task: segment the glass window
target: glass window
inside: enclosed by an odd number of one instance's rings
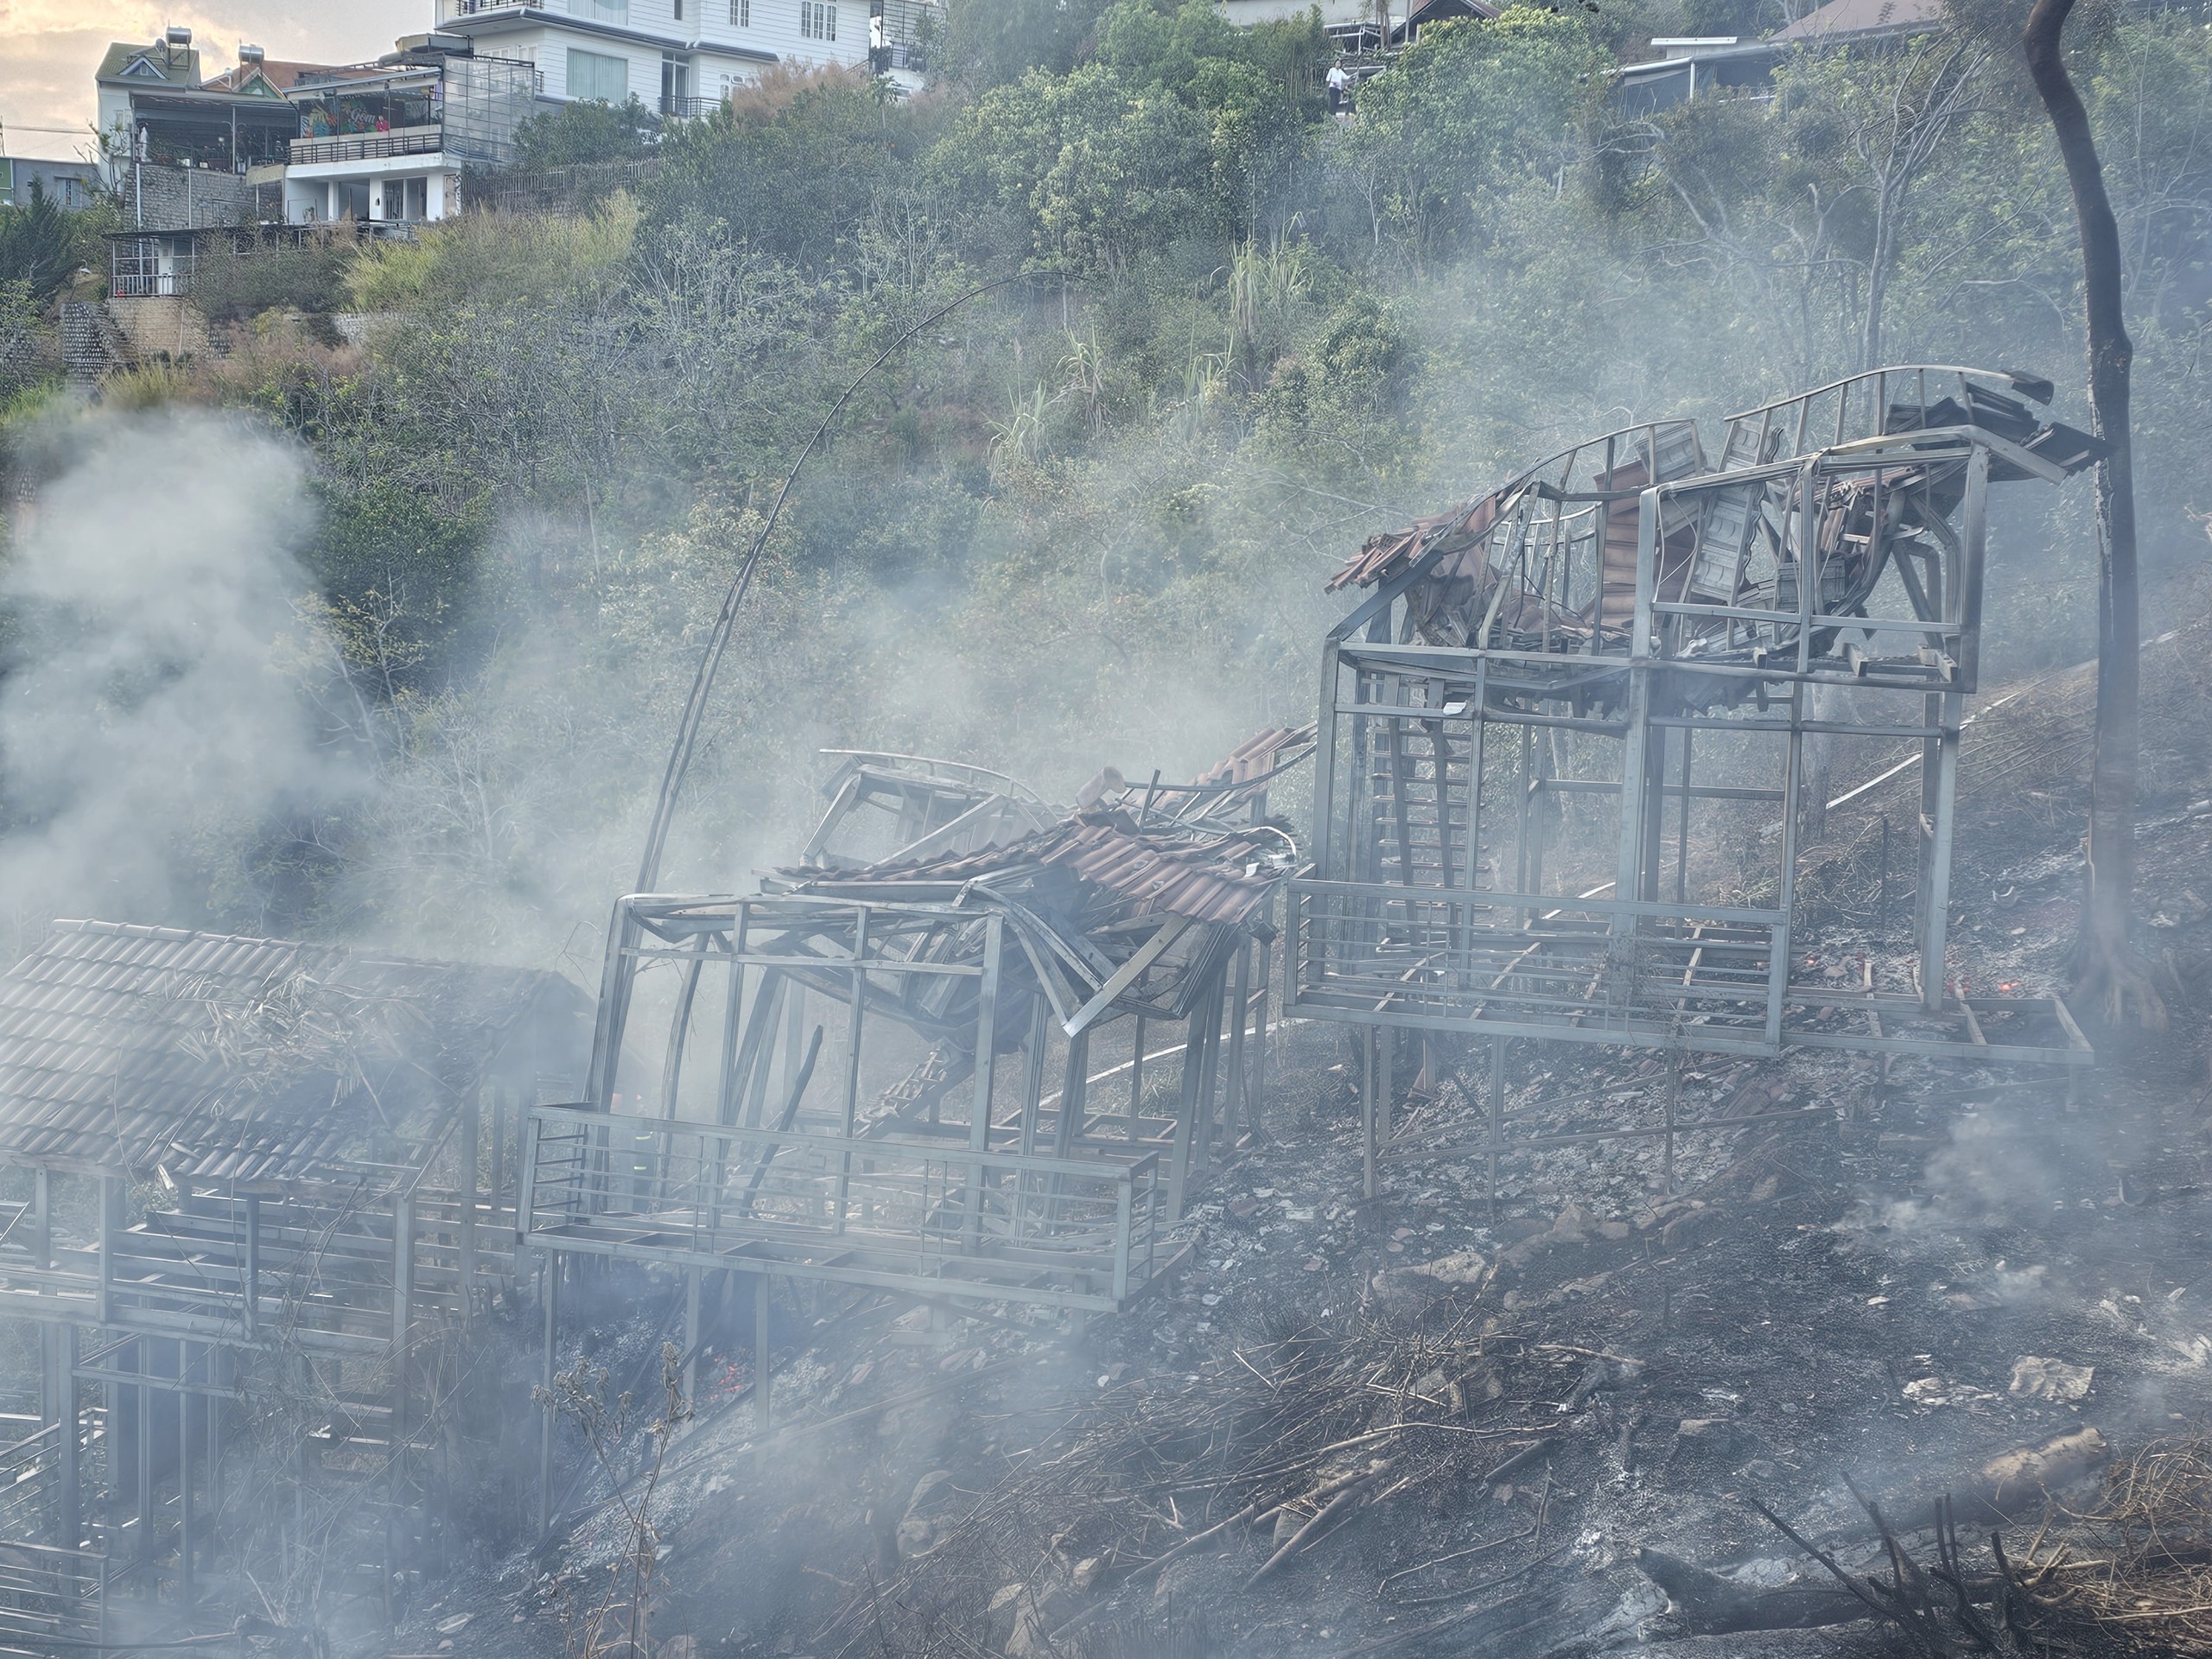
[[[629,92],[627,60],[622,57],[572,49],[568,51],[567,92],[571,99],[600,100],[618,105],[626,101]]]
[[[805,38],[833,41],[836,39],[837,7],[834,0],[801,0],[801,35]]]
[[[750,0],[729,0],[729,22],[732,27],[747,28],[750,23]]]
[[[608,22],[626,23],[628,20],[628,0],[568,0],[571,14]]]

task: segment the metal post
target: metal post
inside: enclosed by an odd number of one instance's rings
[[[1377,1053],[1376,1070],[1376,1130],[1378,1147],[1388,1142],[1393,1132],[1392,1117],[1395,1088],[1395,1028],[1378,1027],[1376,1031]]]
[[[550,1532],[552,1518],[552,1458],[556,1407],[553,1392],[556,1380],[559,1257],[554,1251],[545,1251],[543,1281],[542,1382],[544,1395],[541,1423],[538,1478],[539,1498],[538,1532],[541,1538]]]
[[[1928,893],[1923,921],[1921,975],[1923,1008],[1931,1014],[1942,1010],[1945,996],[1948,893],[1952,851],[1962,696],[1948,692],[1927,700],[1938,715],[1933,820],[1929,825]]]
[[[848,1205],[853,1164],[850,1145],[855,1133],[866,992],[866,973],[863,964],[868,946],[869,914],[864,906],[855,908],[854,956],[848,1017],[847,1052],[842,1117],[842,1135],[848,1146],[841,1156],[841,1167],[837,1181],[834,1228],[840,1235],[846,1230]]]
[[[479,1190],[480,1114],[478,1101],[472,1096],[464,1102],[461,1110],[462,1163],[461,1184],[462,1197],[460,1221],[461,1317],[466,1323],[471,1317],[476,1279],[476,1228]]]
[[[208,1348],[209,1391],[204,1400],[204,1452],[207,1504],[209,1514],[219,1522],[224,1503],[221,1458],[222,1446],[221,1400],[214,1389],[227,1383],[235,1384],[232,1351],[215,1348],[212,1344]]]
[[[1675,899],[1676,904],[1686,904],[1687,868],[1690,835],[1693,729],[1685,726],[1681,730],[1681,792],[1679,817],[1676,867]]]
[[[1247,938],[1237,944],[1231,995],[1234,1012],[1225,1070],[1228,1082],[1224,1109],[1227,1149],[1233,1152],[1237,1141],[1240,1122],[1249,1124],[1250,1111],[1245,1072],[1246,1026],[1250,1015],[1250,979],[1253,942]]]
[[[975,1084],[970,1112],[970,1151],[979,1155],[988,1153],[991,1126],[995,1052],[995,1023],[1003,942],[1003,916],[995,910],[987,918],[978,998],[976,1034],[974,1058]],[[984,1170],[980,1159],[969,1166],[967,1229],[971,1245],[980,1245],[984,1193]]]
[[[1034,1153],[1038,1122],[1041,1111],[1046,1052],[1048,1037],[1048,1007],[1041,993],[1032,999],[1031,1019],[1026,1043],[1022,1093],[1019,1106],[1020,1125],[1016,1143],[1019,1154],[1026,1158]]]
[[[686,1401],[696,1402],[699,1363],[703,1345],[701,1329],[702,1270],[694,1268],[687,1270],[685,1315],[685,1338],[687,1355],[683,1375],[683,1386]]]
[[[1086,1027],[1068,1040],[1063,1082],[1053,1141],[1053,1156],[1064,1159],[1071,1157],[1087,1112],[1090,1028]],[[1055,1173],[1046,1185],[1046,1198],[1039,1222],[1047,1228],[1058,1220],[1058,1199],[1065,1189],[1065,1177]]]
[[[1053,1154],[1059,1158],[1071,1157],[1087,1108],[1088,1053],[1090,1028],[1086,1027],[1068,1040],[1065,1073],[1053,1143]]]
[[[260,1223],[260,1198],[251,1194],[245,1198],[245,1236],[242,1313],[244,1334],[247,1342],[257,1341],[257,1307],[259,1284]]]
[[[1130,1090],[1125,1139],[1133,1143],[1140,1138],[1147,1023],[1147,1017],[1141,1014],[1135,1017]]]
[[[1490,1207],[1494,1214],[1498,1201],[1503,1136],[1503,1063],[1504,1037],[1497,1035],[1490,1039],[1488,1102],[1489,1128],[1488,1179]]]
[[[1363,1198],[1371,1202],[1377,1195],[1377,1121],[1376,1101],[1378,1031],[1372,1026],[1361,1027],[1363,1034],[1361,1093],[1363,1146]]]
[[[135,1341],[135,1370],[137,1378],[135,1424],[137,1491],[137,1554],[141,1563],[149,1563],[152,1558],[151,1536],[153,1522],[152,1421],[151,1357],[148,1351],[149,1339],[142,1337]]]
[[[1265,1100],[1266,1066],[1270,1038],[1268,1016],[1272,983],[1273,940],[1262,940],[1259,945],[1256,979],[1256,1004],[1251,1042],[1251,1081],[1248,1101],[1248,1114],[1254,1130],[1259,1128]]]
[[[178,1421],[177,1473],[179,1505],[178,1562],[181,1595],[188,1605],[194,1598],[194,1520],[190,1431],[195,1398],[188,1385],[190,1344],[181,1338],[178,1344]]]
[[[1191,1166],[1192,1145],[1198,1116],[1201,1065],[1200,1011],[1194,1006],[1186,1019],[1182,1081],[1172,1148],[1169,1199],[1170,1222],[1180,1220]]]
[[[1205,1017],[1201,1040],[1201,1074],[1198,1123],[1193,1143],[1198,1169],[1211,1170],[1213,1160],[1216,1119],[1216,1102],[1222,1021],[1226,995],[1226,980],[1224,973],[1217,972],[1200,994],[1199,1002]]]
[[[60,1540],[62,1548],[78,1549],[82,1537],[79,1484],[79,1402],[75,1374],[78,1358],[76,1327],[65,1325],[60,1332]]]

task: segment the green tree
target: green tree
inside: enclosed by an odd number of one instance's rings
[[[660,166],[641,191],[652,234],[688,218],[721,224],[728,238],[815,275],[825,274],[854,257],[853,237],[874,201],[894,185],[903,159],[914,152],[926,115],[886,97],[866,75],[833,69],[767,78],[763,87],[724,104],[703,118],[678,124],[663,139]]]
[[[1503,201],[1531,182],[1562,188],[1567,170],[1582,156],[1581,113],[1603,81],[1610,61],[1582,16],[1516,3],[1492,22],[1429,25],[1389,71],[1364,84],[1357,97],[1358,119],[1347,134],[1342,156],[1369,210],[1375,242],[1393,235],[1417,270],[1441,253],[1474,249],[1496,238]]]
[[[651,154],[661,133],[661,120],[634,93],[621,105],[601,100],[572,100],[554,111],[531,116],[516,130],[518,161],[523,168],[534,170],[639,160]]]
[[[969,88],[978,90],[1018,79],[1033,68],[1059,75],[1072,69],[1090,41],[1096,22],[1110,0],[949,0],[942,38],[933,55],[943,73]]]
[[[71,216],[48,197],[40,181],[33,179],[28,201],[18,207],[0,207],[0,281],[26,283],[34,300],[42,305],[66,285],[83,261],[79,231]]]

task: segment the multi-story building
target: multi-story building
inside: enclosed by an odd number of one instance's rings
[[[270,60],[257,47],[242,47],[236,68],[204,77],[190,29],[171,28],[150,45],[111,44],[97,71],[103,167],[127,227],[112,238],[110,291],[119,297],[168,298],[188,292],[197,257],[211,238],[276,239],[313,226],[351,226],[358,234],[392,233],[459,212],[465,169],[500,168],[514,160],[516,131],[534,111],[584,99],[623,104],[633,97],[666,119],[700,116],[772,67],[834,65],[872,70],[917,88],[942,0],[438,0],[442,28],[407,40],[374,63],[344,66]]]
[[[439,29],[477,41],[479,51],[528,61],[537,68],[539,92],[548,99],[623,102],[632,96],[665,117],[701,115],[772,65],[869,67],[915,86],[941,6],[934,0],[438,0]]]
[[[525,60],[479,54],[467,39],[432,35],[366,67],[321,71],[302,68],[284,94],[297,115],[300,132],[291,140],[283,179],[284,219],[293,224],[348,218],[366,223],[404,224],[441,219],[459,209],[463,167],[501,165],[513,159],[515,134],[535,106],[535,71]]]

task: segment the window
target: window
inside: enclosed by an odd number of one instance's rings
[[[592,18],[600,21],[620,24],[628,22],[628,0],[569,0],[569,9],[571,14]]]
[[[684,16],[683,0],[673,0],[673,19],[677,22],[682,22]]]
[[[622,57],[571,49],[567,54],[567,92],[570,99],[599,100],[618,105],[626,101],[629,92],[627,60]]]
[[[750,23],[750,0],[729,0],[729,22],[732,27],[748,28]]]
[[[837,7],[834,0],[801,0],[800,33],[803,38],[833,41],[836,39]]]

